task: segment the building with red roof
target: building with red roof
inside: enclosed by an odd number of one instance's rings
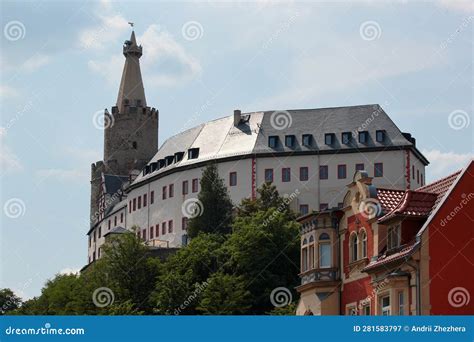
[[[343,208],[310,213],[299,218],[301,225],[301,285],[296,289],[300,294],[297,315],[440,315],[461,315],[474,314],[474,306],[470,296],[474,294],[474,164],[472,160],[464,169],[432,183],[413,190],[377,188],[372,184],[372,180],[364,170],[356,172],[345,196]]]

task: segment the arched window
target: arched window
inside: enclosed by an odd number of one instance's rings
[[[313,269],[314,267],[314,252],[315,248],[314,243],[314,237],[312,236],[310,236],[309,241],[309,259],[308,266],[309,264],[309,269]]]
[[[365,230],[363,229],[362,229],[360,234],[361,246],[361,256],[362,258],[366,258],[367,256],[367,235]]]
[[[308,270],[308,255],[307,240],[306,237],[303,241],[302,245],[301,264],[301,271],[304,272]]]
[[[352,233],[350,237],[350,259],[351,261],[355,261],[358,260],[358,238],[356,233]]]
[[[332,259],[331,246],[330,236],[326,233],[322,233],[319,237],[318,247],[319,257],[319,268],[330,268],[332,263]]]

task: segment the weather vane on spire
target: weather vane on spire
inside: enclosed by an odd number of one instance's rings
[[[132,28],[133,30],[134,24],[133,22],[132,22],[128,22],[128,23]]]

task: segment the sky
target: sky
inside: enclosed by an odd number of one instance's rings
[[[87,261],[87,239],[90,190],[90,163],[102,159],[103,137],[100,114],[115,104],[123,64],[122,43],[132,34],[129,22],[133,22],[138,41],[143,47],[142,72],[148,104],[160,110],[159,143],[177,133],[206,121],[232,114],[233,110],[251,111],[330,107],[379,103],[402,131],[411,133],[417,140],[417,146],[431,163],[426,170],[427,183],[463,167],[473,155],[473,33],[474,11],[470,1],[445,1],[428,2],[408,1],[306,2],[214,2],[210,1],[166,2],[111,2],[1,1],[0,153],[1,171],[0,288],[8,287],[24,298],[38,296],[45,282],[56,274],[78,271]]]

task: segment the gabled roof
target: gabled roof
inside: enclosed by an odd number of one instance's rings
[[[395,252],[386,252],[378,257],[376,260],[370,262],[363,270],[364,272],[375,269],[387,264],[407,257],[416,251],[421,242],[420,237],[436,213],[464,173],[474,164],[471,160],[464,170],[456,172],[448,176],[419,188],[414,191],[410,190],[405,191],[401,199],[394,208],[379,220],[379,222],[399,214],[415,217],[427,217],[427,219],[417,234],[416,240],[405,245]]]
[[[131,232],[130,231],[120,226],[116,226],[118,227],[115,227],[106,233],[105,232],[104,237],[113,234],[123,234],[129,232]]]

